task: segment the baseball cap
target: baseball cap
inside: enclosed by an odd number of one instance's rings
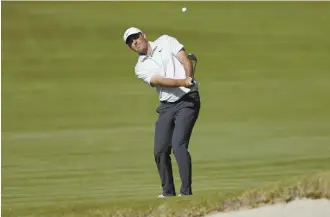
[[[141,33],[143,32],[139,29],[135,27],[131,27],[129,28],[125,31],[123,37],[125,43],[127,39],[130,35],[132,35],[137,33]]]

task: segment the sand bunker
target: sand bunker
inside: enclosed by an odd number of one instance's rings
[[[248,209],[230,212],[222,213],[217,213],[205,216],[208,217],[330,217],[330,200],[324,199],[313,200],[311,199],[300,199],[288,203],[284,203],[269,205],[263,207],[252,209]]]

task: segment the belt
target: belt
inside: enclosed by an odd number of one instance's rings
[[[178,101],[171,102],[164,100],[166,101],[160,101],[160,103],[173,104],[177,103],[183,100],[190,95],[196,93],[198,93],[198,90],[194,91],[192,91],[187,93],[177,100]]]

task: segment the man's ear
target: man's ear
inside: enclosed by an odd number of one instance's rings
[[[143,36],[146,41],[147,39],[147,37],[145,33],[142,33]]]

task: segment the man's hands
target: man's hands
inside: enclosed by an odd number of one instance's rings
[[[188,88],[191,87],[193,85],[194,85],[193,79],[190,77],[186,78],[184,81],[184,85],[181,86],[188,87]]]
[[[185,78],[187,79],[174,79],[168,78],[158,75],[153,75],[151,79],[151,85],[154,86],[172,87],[191,87],[194,83],[193,84],[193,79],[190,77]]]

